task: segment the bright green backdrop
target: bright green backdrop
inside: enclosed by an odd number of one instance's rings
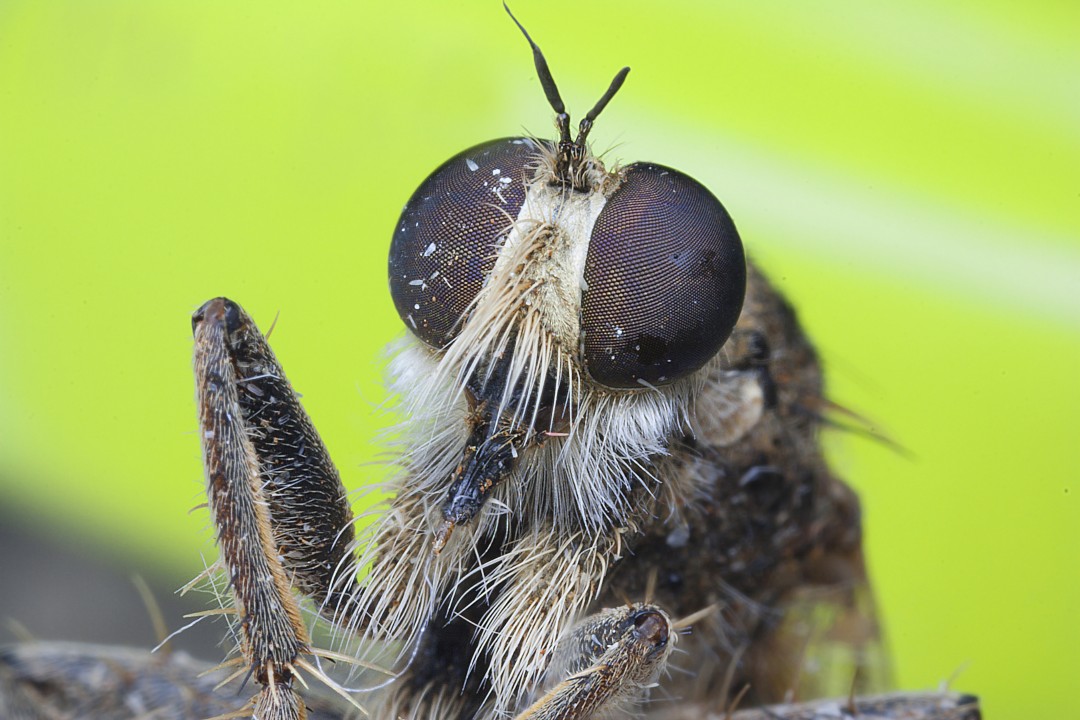
[[[910,458],[849,435],[827,437],[835,464],[864,497],[869,553],[901,686],[932,687],[961,670],[956,686],[983,695],[988,718],[1069,717],[1078,711],[1073,688],[1080,665],[1080,477],[1080,3],[1062,2],[583,2],[516,0],[515,10],[544,48],[567,101],[580,117],[624,63],[634,70],[592,135],[598,147],[626,160],[655,160],[682,169],[710,186],[735,216],[749,250],[793,298],[828,363],[833,398],[866,415],[911,452]],[[0,497],[6,509],[70,534],[70,543],[103,542],[134,564],[156,563],[181,577],[195,574],[206,546],[206,512],[186,513],[200,500],[201,480],[189,365],[189,315],[204,299],[224,293],[242,302],[264,328],[281,312],[272,340],[351,487],[363,486],[378,452],[369,439],[390,420],[379,412],[379,349],[400,330],[386,290],[385,254],[396,215],[415,185],[444,158],[476,142],[525,130],[547,134],[551,121],[525,45],[495,0],[476,3],[267,2],[7,1],[0,6]]]

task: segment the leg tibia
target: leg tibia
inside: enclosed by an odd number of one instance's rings
[[[352,541],[351,514],[343,487],[322,443],[260,332],[239,306],[221,297],[205,304],[193,317],[196,384],[209,505],[217,530],[218,542],[236,604],[244,656],[253,676],[265,689],[255,705],[265,712],[259,717],[303,718],[303,705],[290,689],[299,657],[311,650],[293,587],[324,601],[334,573],[342,563]]]

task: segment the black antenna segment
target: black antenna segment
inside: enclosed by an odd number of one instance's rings
[[[570,128],[570,118],[547,63],[540,48],[513,14],[504,0],[503,5],[507,13],[528,41],[532,49],[536,70],[547,99],[556,114],[556,125],[559,132],[559,139],[556,168],[557,182],[572,185],[575,189],[582,190],[586,189],[584,170],[582,163],[587,154],[585,143],[594,122],[623,84],[630,68],[625,66],[615,76],[604,94],[580,123],[577,138],[571,141]]]
[[[549,103],[560,118],[565,117],[565,122],[561,123],[560,130],[564,127],[568,128],[569,117],[565,110],[565,106],[549,68],[540,48],[532,39],[528,32],[512,13],[504,0],[503,7],[529,43],[533,51],[534,63],[543,89]],[[565,140],[569,140],[569,132],[567,128]]]
[[[613,79],[608,89],[596,104],[589,112],[581,122],[579,126],[579,135],[576,141],[578,143],[583,143],[589,132],[595,119],[603,110],[621,87],[630,70],[630,67],[623,67],[616,75]]]

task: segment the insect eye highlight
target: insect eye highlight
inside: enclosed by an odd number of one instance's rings
[[[407,202],[399,219],[389,252],[389,285],[394,304],[405,325],[424,342],[436,348],[445,347],[457,334],[462,316],[480,291],[494,263],[498,244],[520,211],[526,195],[525,180],[531,177],[536,163],[537,145],[528,138],[503,138],[478,145],[454,156],[430,174]]]
[[[741,312],[746,282],[746,265],[741,241],[729,214],[707,188],[681,172],[655,164],[637,163],[626,167],[623,182],[608,201],[593,227],[584,271],[585,287],[582,302],[582,353],[590,378],[611,388],[637,388],[643,383],[665,385],[703,367],[718,351],[729,336]]]

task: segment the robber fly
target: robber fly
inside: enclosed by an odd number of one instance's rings
[[[338,473],[263,335],[237,302],[211,299],[194,314],[195,372],[209,505],[216,528],[239,651],[208,680],[176,659],[148,665],[140,655],[24,648],[9,652],[0,668],[0,704],[23,717],[50,717],[51,702],[78,715],[106,716],[105,707],[138,705],[149,717],[248,716],[260,718],[342,717],[353,710],[302,690],[318,680],[373,718],[584,720],[635,710],[651,717],[704,717],[707,710],[788,700],[815,683],[804,653],[815,613],[856,614],[867,600],[858,498],[827,469],[816,438],[827,408],[817,358],[792,309],[750,263],[730,215],[708,189],[684,173],[652,162],[606,168],[587,143],[594,123],[628,77],[624,67],[573,134],[570,119],[540,48],[518,24],[532,50],[541,85],[556,116],[557,140],[513,137],[485,142],[450,158],[427,177],[406,204],[389,245],[389,286],[407,333],[394,349],[389,383],[407,418],[397,434],[399,472],[391,482],[392,500],[359,532]],[[897,707],[929,717],[974,717],[970,699],[937,695],[922,706],[912,697],[849,704],[844,711],[889,717]],[[251,681],[259,690],[245,707],[222,708],[207,685],[221,678]],[[143,682],[142,691],[86,684],[75,678],[115,676],[119,668]],[[314,640],[299,596],[330,626],[330,649]],[[773,716],[811,718],[817,709],[776,707]],[[329,664],[370,669],[331,673]]]

